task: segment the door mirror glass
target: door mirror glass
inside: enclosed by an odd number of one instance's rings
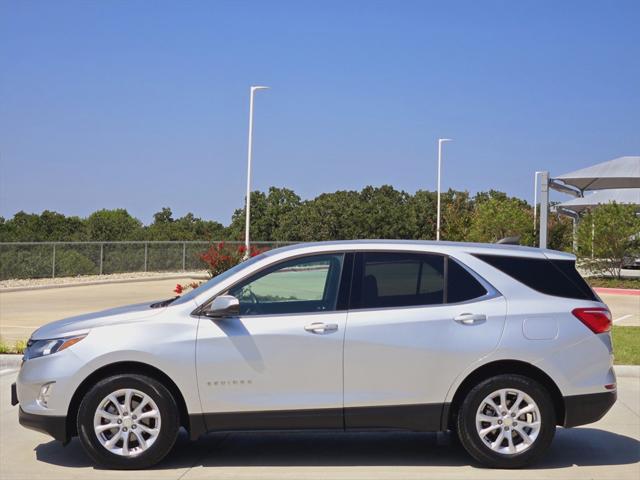
[[[204,312],[207,317],[216,318],[221,318],[238,316],[240,312],[240,304],[238,299],[231,295],[222,295],[215,298],[213,301]]]

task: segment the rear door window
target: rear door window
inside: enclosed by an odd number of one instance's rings
[[[457,261],[444,255],[395,252],[364,252],[357,255],[354,270],[350,309],[438,305],[464,302],[481,298],[489,293],[478,279]]]
[[[444,303],[444,257],[439,255],[430,255],[406,253],[384,252],[367,252],[362,254],[355,284],[354,308],[374,308],[440,304]]]

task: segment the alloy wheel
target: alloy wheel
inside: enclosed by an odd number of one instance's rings
[[[485,445],[497,453],[508,455],[518,454],[527,450],[534,444],[540,432],[541,424],[541,416],[539,407],[533,399],[526,393],[517,389],[508,388],[497,390],[486,396],[480,404],[476,413],[476,430]]]
[[[152,398],[144,392],[134,389],[120,389],[109,394],[99,403],[94,415],[94,431],[102,446],[110,452],[117,455],[128,457],[139,455],[150,448],[158,438],[161,426],[161,417],[159,408]]]

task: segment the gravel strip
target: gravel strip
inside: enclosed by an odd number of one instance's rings
[[[207,279],[209,278],[207,271],[192,271],[190,272],[178,271],[176,272],[143,272],[121,273],[102,275],[92,275],[71,277],[29,279],[12,279],[0,281],[0,291],[12,289],[38,288],[49,287],[87,284],[109,282],[164,279],[175,278],[184,278]]]

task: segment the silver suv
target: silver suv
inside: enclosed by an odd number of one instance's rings
[[[616,401],[616,380],[612,366],[611,321],[608,309],[578,274],[572,254],[513,246],[413,241],[347,241],[296,245],[267,252],[234,267],[180,298],[124,307],[54,322],[35,331],[30,339],[18,380],[12,387],[12,403],[20,403],[19,420],[26,427],[42,431],[65,443],[77,435],[90,458],[103,466],[128,469],[150,467],[170,452],[181,426],[195,439],[209,431],[314,429],[346,431],[376,429],[456,432],[464,448],[478,461],[491,467],[523,467],[540,458],[552,441],[557,425],[569,427],[598,421]]]

